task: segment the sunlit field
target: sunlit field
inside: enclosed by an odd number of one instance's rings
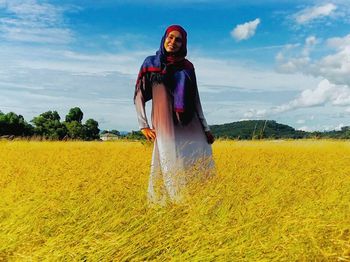
[[[165,207],[149,207],[146,196],[152,149],[152,145],[148,143],[118,141],[114,142],[47,142],[1,141],[0,146],[0,261],[146,261],[150,260],[211,261],[350,261],[350,141],[217,141],[213,147],[218,176],[205,183],[197,186],[182,205],[169,205]]]

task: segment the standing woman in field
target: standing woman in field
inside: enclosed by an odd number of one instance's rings
[[[148,140],[154,141],[154,146],[148,190],[148,197],[151,203],[157,203],[163,205],[167,202],[178,202],[182,200],[184,191],[191,182],[198,181],[208,178],[214,174],[214,163],[212,159],[212,152],[211,145],[215,140],[204,117],[199,97],[193,64],[185,58],[187,54],[187,33],[180,25],[173,25],[168,27],[161,41],[160,47],[155,55],[147,57],[141,67],[137,80],[134,98],[140,130]],[[145,111],[145,102],[152,100],[152,128],[149,127]]]

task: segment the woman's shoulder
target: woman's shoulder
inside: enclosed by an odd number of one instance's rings
[[[148,72],[159,72],[162,70],[160,61],[156,55],[154,55],[146,57],[144,61],[141,66],[140,73],[138,74],[144,74]]]
[[[185,59],[184,65],[184,69],[187,71],[195,73],[194,72],[194,66],[189,60]]]
[[[187,59],[185,59],[184,66],[185,69],[188,70],[193,70],[194,72],[194,66],[192,62],[191,62]]]
[[[152,56],[147,56],[144,60],[143,65],[153,65],[155,64],[157,59],[156,60],[157,56],[155,55],[150,55]]]

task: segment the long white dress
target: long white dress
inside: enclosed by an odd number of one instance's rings
[[[211,146],[206,139],[205,131],[209,131],[209,127],[204,117],[197,88],[194,97],[195,109],[195,113],[190,123],[186,125],[174,124],[173,115],[173,101],[172,96],[165,85],[161,83],[157,83],[152,85],[152,127],[156,133],[156,138],[154,145],[149,183],[148,188],[148,198],[151,203],[165,205],[168,201],[173,202],[181,202],[185,194],[187,186],[192,182],[201,181],[207,179],[215,174],[214,162],[212,158],[212,150]],[[140,89],[135,96],[135,103],[138,119],[140,129],[149,127],[145,110],[145,101]]]

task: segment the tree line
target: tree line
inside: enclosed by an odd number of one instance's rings
[[[350,127],[346,126],[342,127],[341,130],[324,131],[324,132],[317,131],[311,132],[296,130],[292,127],[287,125],[278,123],[273,120],[246,120],[242,121],[210,126],[211,130],[215,137],[219,138],[230,139],[241,139],[245,140],[258,139],[300,139],[311,138],[344,139],[350,139]]]
[[[32,124],[27,123],[22,115],[18,115],[14,112],[10,112],[6,114],[0,111],[0,136],[5,136],[38,137],[51,140],[78,139],[79,140],[92,140],[99,139],[99,133],[98,122],[93,119],[86,120],[84,124],[82,123],[83,113],[79,107],[75,107],[70,109],[63,122],[57,111],[47,111],[35,117],[30,121]]]
[[[52,140],[63,140],[67,139],[82,140],[92,140],[99,139],[100,130],[98,127],[98,122],[93,119],[88,119],[84,124],[82,123],[83,113],[79,107],[75,107],[70,109],[63,122],[56,111],[47,111],[32,119],[30,124],[25,121],[22,115],[18,115],[13,112],[5,114],[0,111],[0,136],[35,137]],[[210,126],[212,132],[216,138],[249,140],[252,139],[291,139],[314,138],[346,139],[350,139],[350,127],[346,126],[337,131],[309,132],[297,130],[290,126],[278,123],[273,120],[248,120],[242,121]],[[126,134],[121,135],[118,130],[103,130],[100,134],[111,133],[116,135],[121,138],[133,140],[146,140],[140,131],[132,131]]]

